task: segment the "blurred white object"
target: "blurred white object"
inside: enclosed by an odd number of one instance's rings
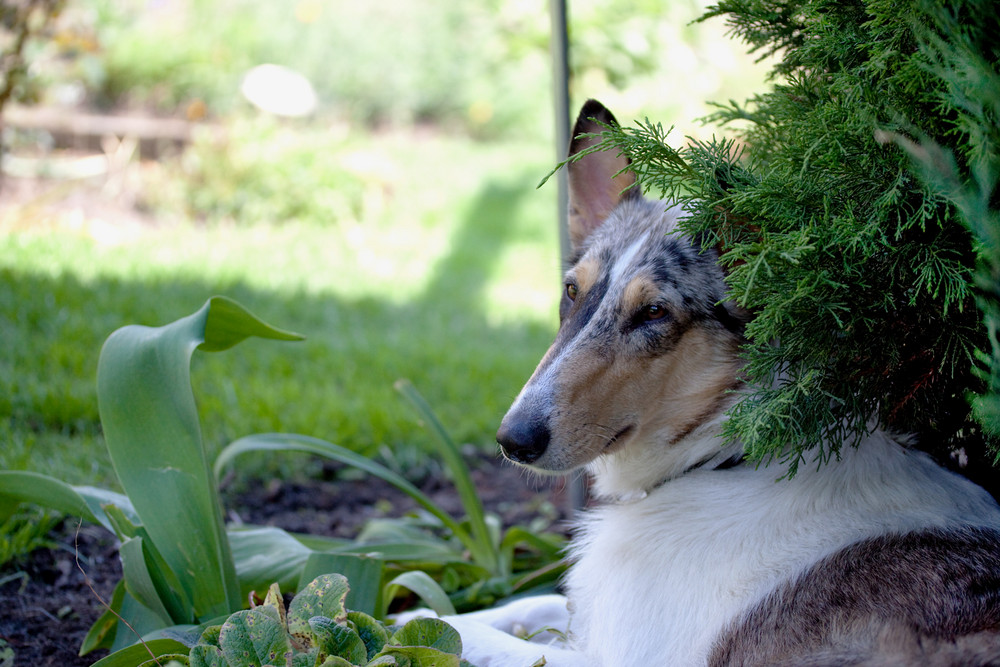
[[[315,90],[307,78],[298,72],[283,66],[272,64],[263,64],[249,70],[244,77],[241,86],[241,92],[250,103],[263,111],[281,116],[300,117],[312,114],[316,109],[318,100]]]

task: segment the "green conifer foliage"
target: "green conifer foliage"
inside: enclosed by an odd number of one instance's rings
[[[723,0],[702,18],[724,16],[734,35],[746,41],[754,52],[781,57],[772,70],[772,89],[744,103],[723,106],[709,119],[724,125],[731,138],[691,143],[676,153],[665,145],[663,127],[648,122],[613,131],[607,140],[629,154],[644,185],[684,202],[690,214],[684,229],[723,250],[733,297],[753,313],[746,353],[751,391],[735,408],[727,428],[756,458],[787,457],[795,464],[828,457],[878,424],[918,436],[918,446],[946,461],[968,458],[971,477],[991,477],[991,438],[1000,433],[1000,346],[995,335],[1000,324],[1000,220],[998,216],[1000,89],[997,12],[993,2],[974,0],[944,4],[927,0]],[[972,412],[969,393],[977,394]]]

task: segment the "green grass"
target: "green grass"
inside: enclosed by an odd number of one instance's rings
[[[202,223],[168,222],[133,228],[94,224],[33,226],[30,211],[0,229],[0,468],[37,470],[74,483],[109,484],[113,477],[100,435],[94,380],[100,344],[115,329],[128,323],[162,325],[195,310],[212,294],[230,295],[271,323],[307,335],[306,343],[251,342],[226,355],[196,355],[193,379],[209,447],[214,451],[239,436],[262,431],[300,432],[324,438],[368,455],[383,449],[424,448],[430,437],[391,386],[399,378],[409,378],[427,398],[456,439],[491,450],[497,422],[546,347],[554,330],[558,274],[554,187],[533,188],[552,163],[548,145],[478,144],[458,139],[385,136],[362,142],[312,137],[317,151],[338,151],[364,193],[356,217],[338,209],[340,217],[322,218],[312,213],[287,220],[242,222],[239,207],[227,209],[225,218]],[[303,461],[252,463],[255,474],[291,474]],[[323,198],[323,192],[295,193]],[[160,173],[164,184],[174,172]]]
[[[57,514],[36,508],[25,508],[15,512],[0,522],[0,572],[19,567],[31,552],[39,548],[57,548],[58,544],[47,535],[59,524],[61,517]],[[0,585],[8,581],[8,577],[0,576]]]

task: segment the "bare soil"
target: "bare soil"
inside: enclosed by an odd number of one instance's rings
[[[89,628],[104,610],[100,599],[108,599],[121,574],[115,538],[101,528],[66,519],[53,536],[62,548],[36,551],[17,570],[0,572],[0,637],[14,652],[13,665],[8,665],[0,652],[0,667],[88,666],[108,653],[100,650],[80,658],[76,653]],[[402,516],[416,508],[416,503],[396,489],[374,478],[338,480],[335,472],[326,479],[241,485],[242,489],[223,489],[223,501],[231,519],[250,524],[277,526],[292,531],[336,537],[353,537],[370,518]],[[486,509],[498,514],[506,525],[524,524],[540,517],[552,523],[554,529],[564,529],[570,512],[566,484],[556,480],[549,486],[493,459],[474,460],[472,474]],[[460,503],[449,482],[437,475],[420,481],[421,489],[457,517],[462,515]]]

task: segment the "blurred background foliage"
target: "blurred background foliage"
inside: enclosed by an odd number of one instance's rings
[[[4,108],[4,177],[0,196],[0,468],[40,470],[74,483],[114,484],[101,439],[94,386],[97,351],[111,331],[130,322],[159,326],[195,309],[214,293],[231,295],[274,324],[307,334],[307,343],[291,346],[253,346],[222,359],[196,359],[193,374],[210,450],[248,433],[280,430],[326,438],[416,475],[426,472],[427,435],[391,387],[400,376],[414,381],[458,440],[481,452],[493,452],[495,426],[553,336],[559,265],[554,187],[534,188],[554,164],[548,3],[513,0],[449,3],[421,0],[369,3],[341,0],[65,0],[48,22],[35,15],[13,101]],[[681,128],[671,141],[712,134],[694,120],[710,112],[709,100],[742,99],[759,90],[765,69],[726,36],[722,21],[691,24],[705,9],[696,1],[573,0],[569,2],[573,110],[588,97],[602,98],[624,123],[647,115]],[[239,91],[248,70],[265,62],[287,67],[309,79],[319,101],[313,114],[284,119],[258,110]],[[83,116],[183,122],[182,141],[144,142],[122,130],[84,136],[13,122],[45,110],[66,123]],[[313,474],[308,464],[262,461],[248,463],[248,476]],[[5,14],[0,49],[10,49],[14,22]],[[4,10],[31,6],[30,0],[4,0]]]
[[[317,90],[322,116],[337,116],[368,127],[426,123],[445,130],[495,138],[508,131],[530,131],[540,138],[549,132],[551,78],[548,4],[523,0],[487,0],[475,3],[443,3],[430,0],[366,3],[343,0],[79,0],[68,2],[45,36],[31,45],[32,79],[30,98],[107,109],[139,108],[172,115],[223,116],[242,109],[246,102],[234,93],[247,70],[262,63],[277,63],[304,74]],[[571,61],[575,96],[605,98],[626,117],[639,113],[690,122],[720,97],[742,99],[755,91],[762,78],[749,57],[725,36],[722,24],[691,24],[705,6],[696,0],[579,0],[569,2]]]

